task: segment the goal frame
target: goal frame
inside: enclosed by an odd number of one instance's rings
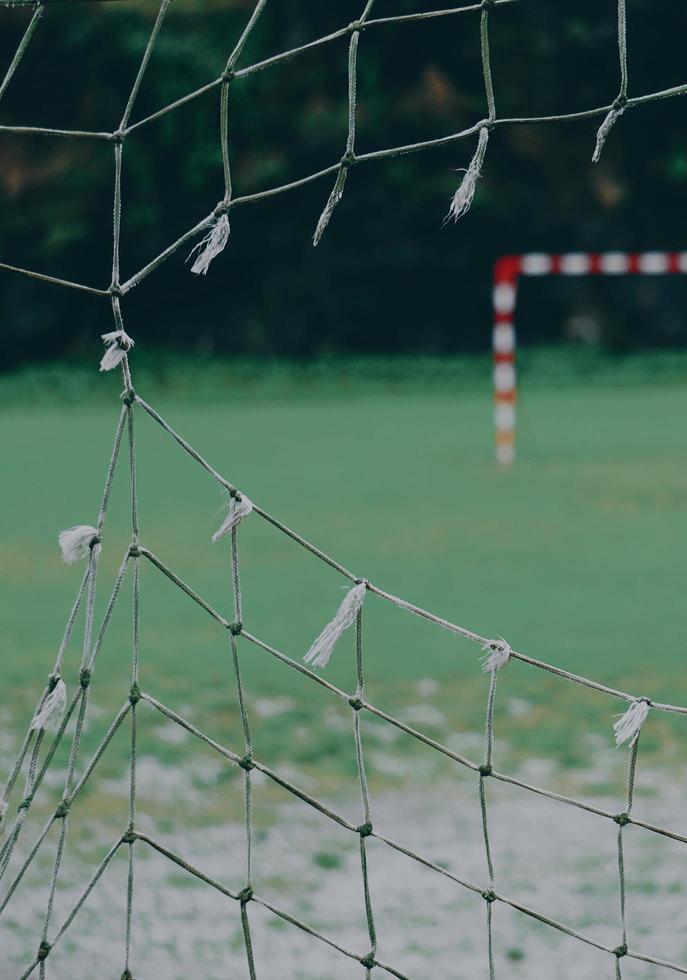
[[[632,252],[618,251],[599,252],[538,253],[531,252],[501,256],[494,264],[492,301],[493,317],[492,337],[495,450],[496,462],[502,465],[511,465],[516,459],[516,413],[517,393],[515,313],[519,286],[521,277],[609,275],[646,275],[687,274],[687,252],[661,251]]]

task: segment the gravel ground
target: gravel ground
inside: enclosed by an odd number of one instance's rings
[[[491,780],[487,785],[497,891],[611,946],[620,944],[615,826],[610,821]],[[257,894],[318,929],[335,942],[363,957],[369,949],[357,842],[352,834],[293,798],[262,805],[260,779],[254,787],[259,828],[254,841],[254,886]],[[368,841],[369,871],[380,959],[414,980],[475,980],[488,977],[485,904],[481,897],[372,838]],[[136,980],[248,978],[238,905],[138,842],[132,968]],[[375,829],[482,887],[487,886],[484,849],[474,780],[441,781],[376,795],[373,810]],[[685,846],[631,826],[625,833],[629,943],[637,951],[687,964],[686,855]],[[496,975],[501,980],[615,979],[615,959],[497,902],[493,908]],[[49,980],[120,976],[122,971],[127,862],[123,847],[46,963]],[[253,903],[248,908],[259,980],[335,980],[366,976],[361,965]],[[225,885],[238,891],[242,884],[246,843],[239,823],[190,828],[149,815],[141,817],[140,827]],[[54,843],[52,837],[0,918],[1,978],[18,978],[32,959],[40,939],[40,915]],[[61,923],[113,838],[92,829],[67,850],[54,921]],[[654,775],[644,779],[635,814],[684,833],[683,777]],[[144,758],[139,777],[166,811],[171,801],[195,804],[181,773]],[[677,975],[668,969],[624,959],[622,980],[646,980]],[[604,779],[601,769],[579,775],[580,790]],[[593,801],[615,812],[619,801],[596,794]],[[358,822],[351,801],[338,801],[343,814]]]

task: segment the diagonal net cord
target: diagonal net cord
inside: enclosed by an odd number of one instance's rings
[[[487,705],[485,760],[480,766],[365,700],[361,610],[356,617],[356,692],[350,695],[243,627],[237,528],[232,529],[230,553],[234,620],[227,620],[139,541],[134,418],[136,407],[144,411],[223,487],[235,496],[239,492],[135,392],[126,351],[121,360],[125,392],[97,525],[101,537],[125,425],[128,433],[132,540],[118,572],[101,625],[93,642],[93,614],[99,549],[92,547],[48,684],[38,700],[38,711],[58,680],[80,610],[85,605],[84,639],[78,686],[47,749],[44,729],[27,731],[0,800],[5,808],[25,766],[24,795],[0,852],[0,879],[6,874],[27,815],[69,722],[76,715],[62,800],[30,848],[0,903],[1,916],[56,821],[61,822],[38,951],[21,978],[38,971],[45,980],[50,951],[64,936],[120,847],[128,847],[129,867],[127,882],[123,980],[133,980],[135,853],[139,840],[239,905],[250,980],[257,977],[248,912],[249,902],[256,902],[277,917],[363,966],[367,979],[375,969],[403,979],[406,974],[379,959],[368,871],[367,839],[371,837],[482,898],[487,902],[487,947],[490,978],[496,978],[491,922],[494,903],[501,902],[566,935],[612,955],[617,979],[621,977],[621,959],[626,956],[687,975],[687,967],[627,947],[623,830],[630,824],[685,844],[687,837],[631,816],[639,740],[636,736],[631,747],[625,812],[617,815],[584,802],[543,789],[492,769],[497,670],[491,672]],[[621,92],[613,105],[563,115],[509,119],[496,117],[489,52],[490,13],[514,0],[485,0],[481,3],[410,15],[370,18],[373,2],[368,0],[359,20],[326,36],[237,71],[236,63],[267,2],[258,1],[219,78],[132,125],[130,118],[169,5],[162,1],[117,131],[100,133],[2,125],[0,131],[111,141],[114,151],[113,251],[111,285],[105,290],[0,263],[1,268],[108,299],[117,331],[124,331],[121,298],[191,239],[210,228],[233,207],[281,194],[333,173],[337,179],[323,216],[329,222],[350,166],[445,145],[479,134],[485,148],[489,132],[497,126],[593,118],[642,104],[687,93],[686,85],[627,99],[627,50],[624,0],[618,1],[618,41],[621,75]],[[616,823],[621,942],[617,947],[603,944],[495,890],[488,821],[485,779],[490,777]],[[488,117],[461,132],[423,142],[355,155],[355,114],[357,91],[357,53],[360,34],[383,24],[399,24],[480,11],[480,47]],[[239,79],[348,36],[348,123],[346,150],[342,160],[314,174],[256,194],[234,197],[231,177],[228,116],[230,87]],[[246,870],[243,887],[234,892],[136,828],[137,705],[142,700],[244,771]],[[253,892],[251,877],[253,768],[358,838],[364,901],[370,950],[355,952]],[[217,208],[122,284],[120,273],[121,186],[124,142],[131,133],[216,87],[220,87],[220,135],[225,193]],[[488,883],[472,883],[373,829],[360,720],[365,710],[477,774],[488,876]],[[353,737],[360,784],[363,821],[358,827],[253,757],[253,742],[239,660],[240,641],[248,643],[349,703],[353,713]],[[213,740],[140,687],[140,564],[143,557],[228,632],[244,738],[242,755]],[[131,746],[128,825],[106,853],[68,916],[50,939],[50,929],[71,808],[87,784],[114,735],[130,712]],[[77,781],[76,768],[93,673],[129,564],[133,564],[132,675],[130,694]],[[486,638],[396,596],[356,575],[256,504],[254,512],[351,582],[365,582],[366,590],[397,607],[485,646]],[[637,697],[509,649],[508,658],[634,705]],[[38,4],[0,87],[2,98],[43,15],[44,4]],[[684,714],[685,706],[647,702],[653,709]]]

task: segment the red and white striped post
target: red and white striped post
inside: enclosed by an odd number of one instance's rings
[[[493,300],[493,372],[496,461],[502,464],[511,464],[515,459],[516,410],[517,389],[515,364],[516,340],[514,317],[520,276],[565,275],[569,276],[642,274],[646,275],[687,274],[687,252],[652,252],[635,253],[620,252],[551,254],[547,253],[531,253],[504,256],[498,259],[494,267]]]

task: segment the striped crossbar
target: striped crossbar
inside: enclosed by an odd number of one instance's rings
[[[498,259],[494,267],[493,310],[493,365],[495,438],[496,460],[502,464],[511,464],[515,459],[516,409],[517,388],[515,364],[516,338],[514,320],[519,280],[521,276],[563,275],[567,276],[640,274],[646,275],[687,274],[687,252],[613,252],[596,253],[579,252],[558,254],[542,253],[528,253],[504,256]]]

